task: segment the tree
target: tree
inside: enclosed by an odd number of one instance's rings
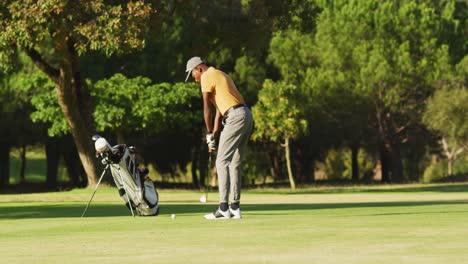
[[[314,22],[311,18],[315,16],[315,12],[309,12],[316,6],[314,0],[302,1],[295,0],[281,1],[267,1],[263,0],[247,1],[233,1],[216,0],[212,1],[170,1],[158,7],[158,15],[151,18],[150,26],[151,33],[146,40],[146,46],[140,53],[117,56],[113,56],[103,64],[103,56],[94,52],[83,57],[89,67],[83,69],[93,82],[112,76],[115,72],[119,72],[130,78],[138,76],[144,76],[150,78],[154,83],[167,82],[173,83],[184,80],[185,63],[188,58],[195,55],[201,56],[214,66],[230,73],[248,104],[252,106],[257,100],[257,94],[267,74],[273,73],[272,79],[277,79],[276,70],[267,65],[265,58],[268,54],[268,48],[273,30],[285,27],[293,22],[298,27],[310,30]],[[174,133],[168,133],[166,139],[160,138],[164,135],[158,135],[158,140],[170,142]],[[196,144],[190,147],[197,149],[200,143],[197,137]],[[202,152],[199,156],[201,161],[206,153]],[[192,130],[187,133],[192,137]]]
[[[25,69],[17,67],[18,72],[0,76],[0,107],[2,114],[0,120],[0,183],[6,185],[9,181],[9,156],[11,148],[18,148],[21,162],[20,169],[20,182],[25,183],[26,155],[26,147],[35,144],[43,139],[45,135],[45,127],[40,125],[33,124],[29,116],[34,110],[31,101],[33,93],[28,87],[23,85],[29,78]]]
[[[118,3],[110,4],[102,0],[86,1],[47,0],[43,1],[1,0],[0,5],[0,67],[4,70],[11,69],[16,51],[20,50],[26,53],[40,70],[44,72],[54,83],[59,104],[69,126],[78,150],[80,158],[86,172],[89,185],[96,185],[97,179],[93,149],[89,139],[94,130],[92,118],[92,104],[88,88],[81,73],[80,62],[80,55],[90,50],[97,50],[102,51],[107,55],[126,52],[144,45],[143,37],[152,8],[141,0],[129,2],[124,6]]]
[[[148,78],[138,77],[130,79],[121,74],[116,74],[110,78],[98,81],[91,86],[91,94],[96,103],[94,115],[98,131],[104,131],[108,129],[116,134],[117,142],[122,145],[125,141],[124,134],[140,129],[142,125],[142,120],[138,119],[136,115],[141,109],[134,109],[138,99],[141,100],[140,95],[152,84]]]
[[[308,181],[314,178],[314,172],[315,160],[319,158],[320,149],[328,143],[329,135],[325,137],[319,135],[322,133],[326,134],[322,120],[317,120],[322,116],[317,112],[316,101],[309,95],[305,78],[310,70],[316,65],[317,61],[314,53],[313,32],[315,28],[309,28],[304,32],[292,26],[291,27],[274,32],[270,42],[269,52],[267,60],[277,69],[278,73],[274,75],[277,79],[296,86],[298,90],[303,95],[300,102],[303,107],[305,117],[309,126],[306,135],[303,135],[295,140],[295,151],[293,155],[297,170],[301,181]],[[301,18],[296,17],[294,21],[301,21]],[[320,127],[320,129],[312,129],[312,127]],[[293,13],[296,11],[289,11]]]
[[[19,149],[21,162],[20,175],[20,182],[23,183],[27,180],[25,178],[26,160],[26,150],[27,146],[43,141],[46,135],[46,126],[34,124],[30,117],[31,113],[34,112],[34,107],[32,101],[36,93],[41,91],[37,89],[30,89],[35,84],[31,84],[35,79],[34,69],[32,65],[23,65],[23,67],[13,74],[9,74],[8,79],[8,85],[11,92],[16,98],[8,103],[11,104],[16,108],[14,118],[9,125],[15,131],[14,136],[11,140]]]
[[[192,161],[192,181],[196,185],[198,181],[196,175],[197,168],[200,173],[200,182],[203,182],[204,173],[206,165],[202,159],[204,152],[200,149],[207,144],[201,144],[202,134],[202,109],[199,88],[195,83],[159,83],[154,84],[139,92],[138,100],[135,101],[133,108],[134,114],[137,120],[140,120],[140,125],[138,130],[144,133],[146,138],[145,153],[148,161],[153,162],[161,173],[169,172],[172,176],[178,167],[185,171],[188,161]],[[198,153],[200,157],[196,156]]]
[[[259,99],[257,103],[252,109],[256,128],[253,134],[253,139],[257,141],[265,140],[275,142],[280,142],[284,140],[285,156],[287,164],[287,168],[291,189],[295,189],[295,180],[292,172],[290,156],[290,143],[291,139],[297,138],[300,134],[304,132],[307,126],[307,121],[302,117],[303,113],[300,107],[300,102],[301,96],[296,86],[282,82],[274,82],[270,80],[266,80],[262,88],[259,93]]]
[[[234,66],[235,71],[231,75],[236,84],[237,87],[242,94],[248,106],[249,105],[254,105],[258,100],[257,96],[259,91],[262,87],[262,84],[266,77],[266,71],[264,67],[256,58],[250,56],[244,55],[246,56],[239,57],[236,61],[235,68]]]
[[[441,135],[440,143],[443,149],[443,153],[446,157],[448,161],[448,175],[452,175],[454,163],[459,156],[464,150],[468,150],[468,121],[466,117],[468,116],[468,90],[467,86],[468,74],[468,55],[465,59],[458,64],[454,75],[442,82],[442,86],[432,97],[427,100],[427,107],[423,117],[423,121],[430,129],[434,130]]]
[[[10,151],[13,146],[14,138],[14,131],[15,127],[11,126],[13,125],[15,120],[15,115],[18,111],[17,106],[13,103],[16,97],[9,85],[8,78],[2,76],[0,87],[0,109],[2,113],[0,120],[0,188],[8,185],[10,177],[9,173],[10,169]]]
[[[34,139],[38,142],[45,144],[45,148],[47,163],[47,178],[46,182],[48,187],[53,188],[57,187],[59,161],[62,156],[74,186],[86,186],[86,177],[80,162],[76,148],[70,133],[70,129],[60,108],[57,98],[57,94],[54,90],[54,84],[46,75],[38,70],[24,54],[20,54],[21,62],[21,70],[11,75],[10,80],[10,85],[17,95],[17,98],[24,97],[27,102],[26,106],[18,105],[24,114],[23,118],[18,118],[24,122],[33,122],[34,124],[30,126],[36,129],[33,133],[28,133],[28,129],[21,129],[15,134],[17,139],[26,138],[30,141]]]
[[[139,76],[134,78],[128,78],[121,74],[116,74],[110,78],[101,80],[90,84],[91,94],[96,103],[94,115],[98,131],[114,133],[119,143],[138,143],[138,148],[146,163],[154,163],[160,172],[169,172],[173,175],[178,164],[184,170],[188,161],[192,160],[192,177],[195,185],[198,181],[196,173],[198,157],[194,158],[192,152],[201,153],[194,150],[189,151],[193,146],[198,147],[196,139],[201,138],[201,115],[196,109],[203,109],[195,104],[195,99],[199,99],[199,93],[194,83],[178,83],[174,84],[166,83],[153,84],[149,78]]]
[[[323,10],[318,19],[315,40],[320,65],[317,74],[323,73],[334,77],[326,79],[329,84],[338,83],[355,96],[372,106],[372,116],[370,120],[379,139],[383,181],[402,181],[408,178],[403,173],[403,165],[401,152],[402,144],[408,140],[408,132],[420,126],[421,115],[424,109],[423,103],[433,90],[432,84],[437,78],[439,58],[447,55],[447,49],[440,37],[443,27],[441,27],[442,21],[447,25],[453,25],[457,23],[453,18],[453,1],[445,1],[440,8],[430,1],[392,1],[378,2],[370,0],[361,1],[318,1]],[[308,79],[313,82],[313,75]]]
[[[296,85],[301,85],[304,80],[308,70],[317,63],[314,57],[313,35],[309,33],[303,33],[297,30],[291,29],[292,30],[279,31],[275,32],[271,40],[268,59],[279,71],[282,79],[288,83]]]

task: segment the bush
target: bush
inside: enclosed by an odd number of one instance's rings
[[[422,182],[427,183],[449,181],[465,181],[466,177],[468,174],[468,155],[464,155],[455,161],[453,175],[448,177],[447,172],[447,160],[442,160],[436,163],[431,163],[425,170],[423,174]]]
[[[423,174],[422,181],[424,183],[429,183],[441,181],[445,176],[446,178],[446,173],[447,163],[445,162],[439,162],[437,163],[432,163],[425,169]]]
[[[322,163],[318,163],[317,168],[322,171],[323,171],[326,176],[326,179],[331,180],[350,180],[352,177],[352,160],[351,151],[345,147],[341,149],[332,149],[328,151],[325,161]],[[360,179],[370,180],[373,176],[374,162],[370,156],[362,149],[360,149],[358,155],[358,162]]]

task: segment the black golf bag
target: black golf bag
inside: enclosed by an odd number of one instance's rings
[[[131,211],[133,216],[135,210],[137,215],[144,216],[158,215],[159,211],[159,207],[158,203],[159,199],[157,191],[154,184],[148,176],[148,169],[140,170],[136,160],[134,147],[122,144],[111,147],[105,139],[95,135],[95,147],[97,155],[102,158],[102,163],[107,167],[104,169],[110,168],[110,171],[117,188],[120,196],[127,206]]]

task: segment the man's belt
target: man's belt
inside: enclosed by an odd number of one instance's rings
[[[235,105],[231,107],[224,113],[223,117],[227,117],[230,112],[238,108],[242,107],[246,107],[248,106],[244,103],[245,104],[241,104]]]

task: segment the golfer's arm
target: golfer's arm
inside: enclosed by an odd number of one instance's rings
[[[222,117],[221,113],[220,113],[219,109],[217,109],[215,118],[214,123],[213,133],[216,135],[220,130],[220,128]]]
[[[206,128],[208,133],[212,133],[213,131],[212,117],[212,113],[210,103],[211,105],[209,93],[205,92],[203,92],[202,95],[203,95],[204,113],[204,117]]]

